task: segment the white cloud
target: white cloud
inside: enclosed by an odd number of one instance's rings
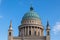
[[[54,34],[56,34],[60,32],[60,22],[55,22],[57,23],[53,26],[53,30]]]
[[[0,16],[0,18],[3,18],[3,16]]]

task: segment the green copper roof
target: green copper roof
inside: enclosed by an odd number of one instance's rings
[[[35,12],[34,12],[32,7],[31,7],[29,12],[25,13],[25,14],[22,19],[22,20],[27,19],[40,19],[38,14]]]

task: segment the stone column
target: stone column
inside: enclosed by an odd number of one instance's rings
[[[26,35],[26,25],[25,27],[25,37]]]
[[[29,34],[29,25],[28,27],[28,36]]]
[[[40,27],[38,31],[38,36],[40,36]]]
[[[39,30],[39,35],[37,36],[40,36],[40,27]]]
[[[34,37],[36,35],[35,32],[36,31],[34,26]]]
[[[22,29],[23,35],[24,37],[24,28]]]
[[[38,37],[38,31],[39,31],[37,26],[36,30],[36,34]]]
[[[35,27],[33,27],[34,31],[33,35],[35,35]]]
[[[41,35],[41,28],[40,30],[40,37]]]

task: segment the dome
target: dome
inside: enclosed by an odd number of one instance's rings
[[[21,36],[22,32],[23,29],[25,34],[24,35],[28,37],[29,36],[34,36],[32,35],[39,36],[43,36],[43,27],[40,19],[38,14],[34,11],[32,7],[30,7],[30,11],[25,13],[22,19],[21,24],[19,27],[19,33]],[[40,30],[40,31],[39,32],[39,30]]]
[[[22,20],[27,19],[40,19],[38,14],[34,11],[32,7],[31,7],[29,12],[25,13],[25,14],[22,19]]]
[[[21,24],[36,24],[41,25],[41,21],[39,16],[38,13],[35,12],[32,7],[30,7],[30,11],[25,13],[22,19]]]

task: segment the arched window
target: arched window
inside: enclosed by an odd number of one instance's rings
[[[49,35],[49,31],[48,30],[47,35]]]
[[[29,31],[29,35],[31,35],[31,31]]]
[[[9,32],[9,36],[11,36],[11,32]]]

